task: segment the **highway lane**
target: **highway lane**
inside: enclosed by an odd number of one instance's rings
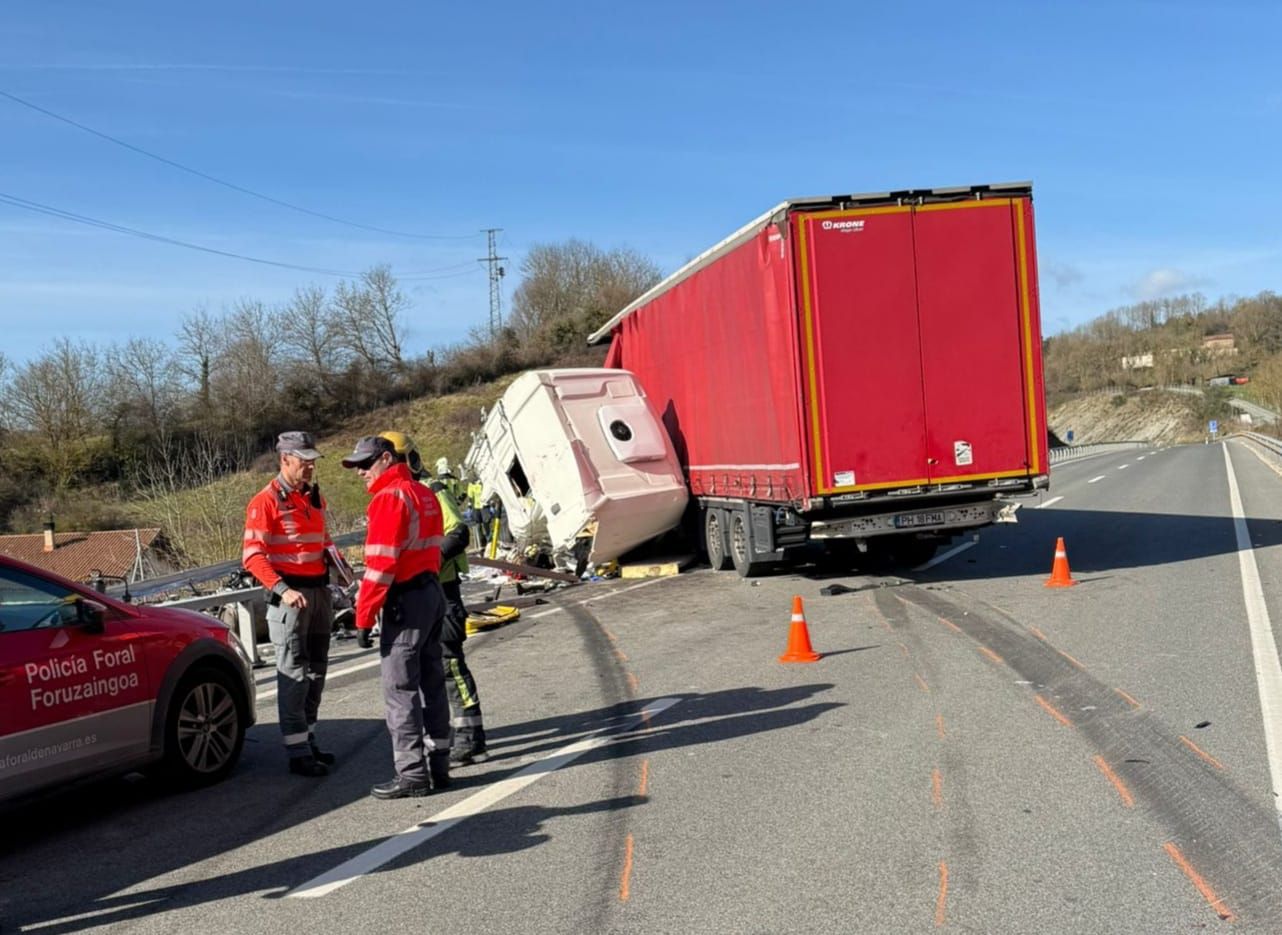
[[[316,783],[283,774],[270,699],[233,780],[191,795],[162,796],[146,781],[108,783],[45,803],[8,828],[0,858],[0,923],[4,931],[235,932],[282,928],[412,931],[463,924],[474,931],[831,931],[1164,932],[1216,927],[1229,914],[1238,930],[1278,931],[1276,881],[1282,860],[1221,444],[1103,456],[1056,467],[1046,509],[1023,508],[1018,525],[985,530],[977,545],[924,572],[906,575],[834,575],[811,568],[749,582],[705,569],[641,586],[622,581],[565,592],[515,625],[469,642],[493,736],[494,760],[458,773],[458,787],[431,798],[384,804],[366,796],[391,765],[373,668],[355,669],[330,685],[325,738],[343,760],[334,775]],[[1234,443],[1230,447],[1270,615],[1280,619],[1279,474]],[[792,594],[802,594],[819,664],[780,666]],[[368,852],[441,813],[452,825],[378,867]],[[1077,588],[1044,589],[1056,536],[1065,537]],[[310,899],[307,889],[348,862],[370,870]],[[587,749],[544,773],[536,760],[577,746]],[[853,590],[825,597],[820,589],[837,582]],[[634,714],[664,704],[646,723]]]

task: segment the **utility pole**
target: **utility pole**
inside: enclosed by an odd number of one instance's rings
[[[489,319],[490,335],[492,339],[498,334],[502,324],[501,313],[501,301],[500,282],[505,273],[504,268],[499,264],[508,258],[496,256],[496,236],[502,229],[493,228],[483,230],[487,235],[488,255],[478,261],[488,264],[490,317]]]

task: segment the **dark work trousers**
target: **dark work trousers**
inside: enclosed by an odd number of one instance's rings
[[[332,599],[328,586],[296,588],[304,597],[307,605],[300,609],[283,605],[269,606],[267,612],[268,630],[276,652],[278,721],[289,758],[308,756],[327,674],[332,623]]]
[[[475,681],[466,661],[463,645],[466,635],[467,610],[462,600],[460,582],[456,579],[440,583],[445,597],[446,609],[442,640],[442,648],[447,690],[453,714],[452,724],[453,730],[452,749],[455,754],[478,754],[486,751],[486,743],[480,699]]]
[[[439,583],[432,579],[425,585],[402,589],[393,585],[383,609],[380,637],[381,676],[386,712],[386,720],[393,747],[394,766],[399,777],[414,783],[427,783],[430,774],[447,776],[450,737],[449,710],[445,690],[440,641],[444,617],[444,600]]]

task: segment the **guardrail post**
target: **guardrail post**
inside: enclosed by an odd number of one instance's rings
[[[250,658],[251,663],[255,668],[267,665],[257,651],[257,642],[254,625],[256,605],[262,602],[260,598],[236,602],[236,611],[238,635]]]

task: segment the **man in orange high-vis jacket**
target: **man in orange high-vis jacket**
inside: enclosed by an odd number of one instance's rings
[[[314,729],[327,674],[332,618],[326,550],[332,546],[325,519],[326,504],[312,480],[318,453],[311,433],[296,431],[280,434],[276,447],[280,457],[279,474],[247,504],[242,564],[270,592],[267,623],[276,654],[278,715],[291,773],[314,777],[326,775],[335,758],[316,747]]]
[[[391,781],[374,786],[370,793],[380,800],[420,796],[449,785],[450,724],[440,643],[445,607],[438,576],[443,528],[440,507],[433,493],[414,479],[403,455],[388,438],[367,435],[341,463],[358,471],[371,495],[365,547],[365,571],[356,600],[356,626],[360,645],[368,647],[377,614],[382,611],[380,635],[381,677],[388,729],[391,736],[396,774]]]

